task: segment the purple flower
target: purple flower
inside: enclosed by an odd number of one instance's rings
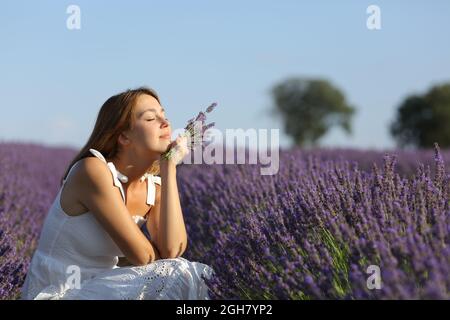
[[[218,103],[213,102],[215,103],[213,103],[206,109],[206,113],[211,113],[209,112],[213,111],[217,104]]]

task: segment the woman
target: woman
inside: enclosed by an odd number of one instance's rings
[[[187,247],[187,235],[178,193],[176,177],[176,166],[188,152],[185,139],[178,137],[174,142],[170,142],[171,128],[155,90],[143,87],[115,95],[107,100],[101,108],[93,131],[88,141],[71,163],[62,180],[60,190],[47,215],[22,291],[22,299],[209,299],[208,290],[203,278],[210,278],[214,270],[210,266],[197,262],[192,262],[181,257]],[[171,148],[175,148],[174,156],[169,161],[160,156]]]

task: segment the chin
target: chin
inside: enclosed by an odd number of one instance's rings
[[[145,153],[149,154],[153,154],[153,155],[157,154],[161,154],[165,152],[167,150],[167,146],[164,146],[161,144],[158,145],[148,146],[146,149]]]
[[[161,154],[166,153],[164,152],[168,151],[168,144],[165,146],[164,146],[158,150],[158,153]]]

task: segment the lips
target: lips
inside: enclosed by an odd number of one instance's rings
[[[170,134],[168,134],[160,136],[160,138],[165,139],[170,139],[171,135],[170,137]]]

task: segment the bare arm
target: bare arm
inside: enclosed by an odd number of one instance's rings
[[[187,245],[187,234],[180,202],[176,178],[176,166],[171,160],[160,160],[161,185],[160,192],[157,188],[157,197],[154,206],[150,212],[149,218],[147,221],[147,227],[154,240],[155,244],[159,250],[162,258],[175,258],[182,255],[186,249]]]
[[[158,255],[154,246],[147,239],[133,220],[121,197],[120,190],[113,185],[111,173],[105,164],[97,158],[89,157],[81,161],[79,170],[81,170],[76,183],[80,185],[80,196],[79,201],[88,208],[114,241],[131,264],[136,265],[144,265],[156,260]]]
[[[120,267],[128,266],[132,266],[133,264],[125,257],[119,257],[119,261],[117,265]],[[151,241],[152,244],[155,252],[155,257],[154,261],[161,259],[161,257],[158,250],[157,249],[156,245]]]

